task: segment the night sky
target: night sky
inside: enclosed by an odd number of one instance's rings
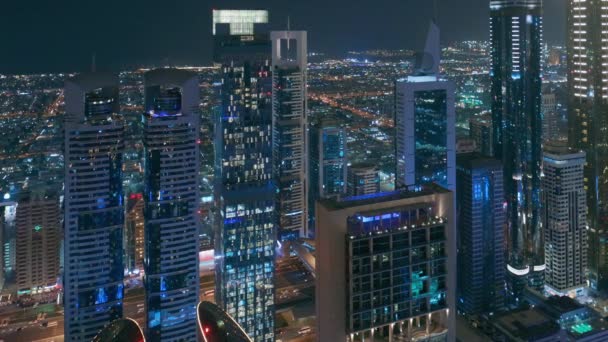
[[[269,10],[273,28],[282,29],[286,27],[287,15],[291,17],[292,29],[308,30],[309,50],[339,55],[346,51],[373,48],[417,48],[424,36],[433,8],[431,0],[178,0],[125,0],[87,1],[61,0],[55,1],[36,0],[4,1],[0,14],[0,73],[68,72],[89,70],[91,62],[91,55],[96,52],[98,70],[119,70],[140,65],[179,64],[207,65],[211,61],[211,8],[263,8]],[[488,38],[488,0],[439,0],[439,23],[442,29],[442,42],[458,40]],[[565,34],[565,0],[545,0],[545,37],[548,42],[563,43]]]

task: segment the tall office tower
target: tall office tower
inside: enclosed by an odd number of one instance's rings
[[[346,138],[346,132],[344,126],[334,119],[319,119],[311,124],[310,133],[310,140],[309,189],[308,202],[309,214],[309,227],[311,235],[314,235],[314,215],[315,202],[322,198],[338,197],[346,195],[347,183]]]
[[[126,212],[124,233],[125,265],[125,270],[130,273],[136,274],[143,273],[144,247],[144,240],[145,236],[144,229],[144,201],[142,193],[132,193],[127,197],[126,204]]]
[[[373,194],[380,192],[380,181],[379,170],[376,165],[368,163],[357,163],[359,164],[354,164],[348,167],[347,172],[347,192],[348,196],[357,196]]]
[[[144,113],[142,117],[144,137],[144,213],[145,231],[144,286],[146,291],[145,306],[147,314],[147,324],[146,333],[148,341],[197,341],[196,321],[196,310],[199,288],[198,255],[199,218],[197,214],[199,201],[199,151],[197,143],[199,128],[199,92],[198,75],[187,71],[174,69],[157,69],[146,72],[144,76]]]
[[[273,159],[275,164],[273,170],[278,188],[277,213],[278,211],[279,236],[281,240],[309,236],[307,224],[308,218],[307,184],[308,164],[307,100],[307,35],[305,31],[272,31],[271,36],[272,45],[273,115]]]
[[[608,7],[604,1],[592,0],[568,0],[568,23],[567,52],[569,102],[568,106],[569,146],[586,152],[585,183],[587,194],[589,233],[589,264],[590,288],[594,291],[608,292],[608,223],[605,218],[608,214],[608,176],[604,170],[608,167],[608,89],[605,85],[608,81],[608,44],[606,26],[608,22]]]
[[[61,237],[60,222],[60,210],[58,197],[51,193],[46,193],[45,189],[35,189],[23,195],[17,207],[16,228],[17,237],[16,244],[16,279],[18,287],[18,295],[23,294],[39,293],[55,287],[59,273],[59,241]]]
[[[454,191],[456,186],[455,179],[455,87],[453,83],[440,77],[439,72],[440,53],[439,38],[439,29],[433,21],[430,26],[424,51],[417,63],[415,75],[396,81],[396,113],[395,117],[396,133],[396,186],[401,187],[434,182]]]
[[[419,339],[455,340],[456,245],[455,217],[453,210],[453,193],[435,184],[386,193],[346,198],[342,200],[328,199],[317,202],[316,267],[316,294],[317,340],[322,342],[371,341],[376,337],[395,341]]]
[[[558,110],[556,97],[555,93],[549,92],[549,90],[545,90],[542,95],[542,105],[541,110],[543,119],[542,123],[543,141],[547,143],[561,140],[560,123],[560,114]]]
[[[544,259],[541,220],[541,202],[540,197],[542,150],[541,80],[542,0],[492,0],[490,4],[490,15],[492,58],[490,74],[491,78],[493,137],[493,147],[494,157],[502,161],[504,170],[504,187],[507,207],[508,245],[507,275],[511,294],[509,298],[518,300],[525,284],[539,289],[543,284]]]
[[[584,184],[585,153],[564,146],[550,145],[545,147],[543,158],[542,201],[542,213],[545,241],[545,260],[547,267],[545,271],[545,280],[547,289],[556,294],[562,295],[577,296],[586,285],[587,253],[588,243],[587,239],[586,218],[587,212]]]
[[[492,135],[493,131],[491,114],[482,114],[484,115],[476,116],[472,117],[469,121],[469,135],[476,143],[477,149],[479,153],[485,156],[493,156],[493,142]]]
[[[504,284],[506,271],[504,237],[505,214],[503,184],[503,170],[501,161],[475,153],[473,154],[462,154],[457,157],[457,199],[456,203],[458,222],[458,298],[457,305],[459,309],[469,315],[495,312],[503,308],[505,297]]]
[[[122,316],[123,282],[123,249],[122,242],[124,218],[122,183],[122,156],[124,148],[124,121],[119,112],[118,77],[112,74],[93,73],[79,75],[66,81],[65,90],[64,161],[65,166],[64,203],[64,269],[63,274],[65,321],[65,341],[90,341],[105,325]]]
[[[214,10],[215,63],[221,64],[221,84],[218,88],[218,97],[221,102],[216,114],[216,152],[215,199],[219,214],[215,240],[216,270],[216,300],[219,306],[237,321],[256,342],[274,342],[274,270],[275,264],[276,218],[275,209],[276,189],[272,172],[272,80],[270,64],[271,45],[268,32],[268,12],[255,10]]]

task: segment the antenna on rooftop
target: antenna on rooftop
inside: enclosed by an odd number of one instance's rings
[[[91,70],[92,72],[96,72],[96,54],[95,51],[92,55],[92,59]]]

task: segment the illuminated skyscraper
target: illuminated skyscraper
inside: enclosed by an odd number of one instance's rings
[[[215,62],[221,65],[221,84],[217,90],[221,102],[216,114],[215,142],[216,154],[215,197],[219,215],[215,241],[216,254],[216,302],[242,326],[250,337],[257,342],[274,342],[274,280],[276,228],[275,200],[277,191],[272,175],[272,102],[271,45],[268,32],[268,11],[215,10],[213,14],[214,20]]]
[[[492,119],[490,114],[484,114],[484,115],[472,117],[469,121],[469,135],[476,143],[477,150],[484,156],[493,156],[493,142],[492,135],[493,131],[492,124]]]
[[[589,232],[589,265],[590,287],[596,291],[608,292],[608,175],[605,170],[608,166],[608,20],[608,5],[605,1],[595,0],[568,0],[568,26],[567,49],[569,101],[568,106],[569,145],[586,153],[586,162],[584,178],[587,197]]]
[[[433,21],[430,26],[424,51],[417,64],[416,73],[396,82],[396,114],[395,118],[396,132],[396,186],[401,187],[418,184],[436,183],[454,192],[456,187],[455,178],[455,87],[453,83],[440,77],[439,72],[440,53],[439,40],[439,29]]]
[[[544,246],[541,225],[541,204],[540,197],[542,150],[541,80],[542,0],[492,0],[490,4],[491,55],[492,61],[490,73],[492,81],[491,90],[492,101],[493,145],[494,157],[502,161],[504,170],[504,186],[507,205],[508,245],[509,252],[508,265],[512,298],[517,299],[525,284],[539,288],[543,283],[542,271],[545,267],[543,251]]]
[[[147,341],[197,341],[196,321],[196,310],[199,288],[198,255],[199,218],[197,213],[199,200],[199,151],[197,143],[199,128],[199,97],[198,76],[187,71],[174,69],[155,69],[144,74],[145,105],[142,118],[144,135],[144,211],[145,233],[144,284],[146,292],[145,305],[147,316]]]
[[[360,163],[358,164],[354,164],[348,167],[347,174],[347,194],[350,196],[358,196],[376,193],[380,191],[380,181],[379,170],[376,165],[368,163]]]
[[[376,340],[399,341],[424,340],[455,341],[456,248],[453,203],[453,194],[440,186],[430,184],[407,190],[337,199],[324,199],[316,202],[316,283],[315,290],[317,329],[317,341],[325,342],[368,341]]]
[[[562,146],[550,145],[545,147],[543,159],[543,171],[544,175],[542,182],[543,221],[545,241],[545,259],[547,267],[545,271],[546,287],[555,294],[573,296],[580,294],[580,290],[586,286],[587,254],[588,243],[587,238],[586,219],[587,211],[583,175],[585,160],[585,153]]]
[[[307,33],[303,31],[273,31],[271,35],[272,47],[273,105],[273,147],[274,173],[278,188],[278,194],[277,207],[280,239],[288,239],[308,236],[308,202],[307,198],[308,150],[307,117]]]
[[[16,278],[18,289],[18,294],[25,294],[38,293],[55,287],[59,274],[59,240],[61,239],[59,198],[51,192],[47,193],[44,188],[30,190],[22,196],[17,207],[16,226]]]
[[[346,143],[346,132],[344,126],[334,119],[320,119],[313,123],[310,129],[311,143],[310,147],[309,182],[309,226],[312,235],[314,232],[314,212],[315,202],[321,198],[327,198],[338,197],[346,195],[347,178]]]
[[[496,312],[503,308],[505,297],[504,285],[506,268],[504,250],[504,231],[505,217],[502,164],[498,160],[476,154],[460,154],[457,159],[457,198],[456,202],[458,231],[458,294],[457,305],[459,309],[469,315]]]
[[[124,120],[119,113],[118,76],[111,74],[94,73],[79,75],[66,81],[65,88],[65,102],[66,108],[64,130],[65,193],[64,202],[64,272],[63,276],[65,319],[65,341],[90,341],[105,325],[122,316],[123,280],[123,240],[124,212],[122,188],[122,156],[124,148]]]

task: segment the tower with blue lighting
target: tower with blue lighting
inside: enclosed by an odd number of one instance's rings
[[[102,73],[80,74],[66,81],[65,86],[64,152],[65,166],[64,229],[64,271],[63,278],[65,319],[64,328],[66,341],[91,341],[104,326],[122,316],[123,306],[123,248],[122,244],[124,217],[122,182],[122,159],[124,148],[124,121],[119,109],[118,75]]]
[[[490,2],[491,63],[491,94],[492,98],[493,148],[494,157],[502,161],[504,170],[504,185],[507,208],[508,242],[509,256],[507,262],[511,298],[518,299],[524,286],[541,287],[543,283],[543,272],[545,268],[544,251],[541,217],[541,209],[542,125],[541,104],[542,0],[500,0]]]
[[[215,44],[214,61],[221,66],[221,82],[218,82],[217,90],[220,103],[215,113],[215,197],[218,214],[215,236],[216,276],[216,302],[228,315],[232,316],[255,342],[270,342],[275,340],[274,335],[275,296],[274,285],[276,222],[275,203],[277,192],[272,172],[272,98],[271,45],[268,28],[268,12],[264,10],[213,10],[213,29]]]
[[[346,131],[343,124],[335,119],[329,118],[325,118],[317,120],[311,124],[310,133],[309,194],[309,228],[311,231],[311,235],[314,235],[314,214],[315,201],[324,198],[337,198],[346,195],[347,188]]]
[[[455,84],[441,77],[439,73],[440,52],[439,37],[439,29],[433,21],[430,26],[424,51],[419,56],[414,74],[404,79],[397,80],[395,87],[396,163],[396,187],[402,187],[432,183],[436,183],[454,192],[456,188],[455,173]]]
[[[198,252],[199,220],[198,216],[199,190],[199,149],[197,143],[199,129],[198,114],[199,99],[198,76],[188,71],[173,69],[155,69],[144,74],[145,111],[142,117],[144,136],[144,223],[145,247],[144,268],[145,304],[147,319],[146,333],[148,341],[197,341],[196,310],[199,289]]]
[[[504,285],[506,268],[504,249],[504,234],[505,216],[503,178],[503,170],[501,162],[493,158],[475,153],[471,154],[459,154],[457,158],[457,198],[456,202],[458,234],[457,238],[458,250],[458,262],[457,305],[459,310],[469,315],[494,313],[503,308],[506,294]]]

